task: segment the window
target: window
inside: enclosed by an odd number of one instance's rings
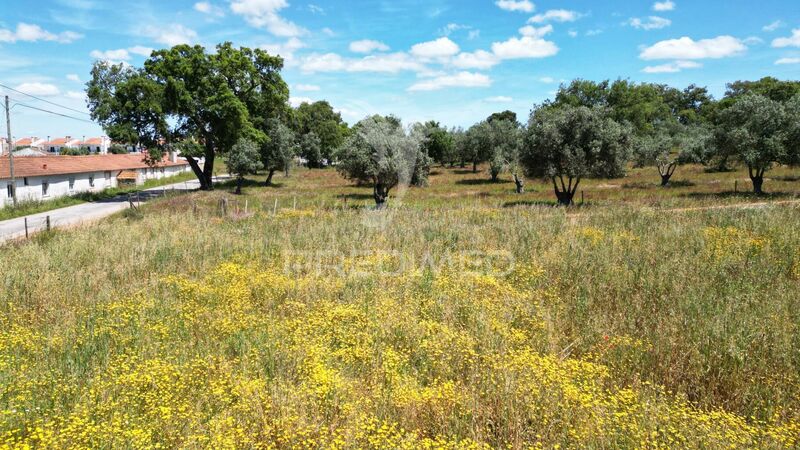
[[[69,177],[69,190],[72,191],[74,190],[75,178],[76,177]]]
[[[111,172],[109,171],[105,171],[104,175],[106,180],[110,180],[111,178]]]
[[[29,182],[28,177],[24,177],[23,180],[24,187],[25,186],[29,186]]]
[[[45,197],[49,195],[49,182],[45,180],[43,180],[41,186],[42,192],[42,196]]]
[[[50,148],[50,152],[55,152],[55,147],[51,146]]]
[[[94,176],[90,176],[89,179],[89,185],[90,187],[94,187]]]
[[[12,198],[13,196],[13,186],[10,182],[8,185],[7,183],[7,196],[8,198]]]

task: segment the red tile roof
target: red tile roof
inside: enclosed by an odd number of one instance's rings
[[[145,163],[141,154],[124,154],[120,155],[54,156],[42,156],[36,157],[26,156],[14,158],[15,177],[24,177],[111,171],[117,171],[139,169],[151,167]],[[1,157],[0,162],[0,179],[10,179],[9,161],[8,157]],[[188,162],[180,158],[176,164],[166,158],[155,166],[158,167],[188,166]]]
[[[99,137],[94,137],[96,138],[90,138],[84,141],[82,144],[87,145],[102,145],[103,143],[103,138]]]

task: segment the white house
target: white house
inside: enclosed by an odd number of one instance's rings
[[[28,137],[22,138],[14,142],[14,148],[27,147],[38,149],[42,149],[45,143],[45,140],[34,136],[35,137]]]
[[[70,156],[26,156],[14,158],[14,166],[17,197],[18,201],[41,201],[84,192],[99,192],[105,189],[125,185],[139,185],[150,179],[160,179],[191,170],[186,161],[173,155],[171,159],[166,158],[153,167],[147,165],[140,154],[117,155],[110,154],[104,155]],[[13,201],[9,162],[7,158],[0,158],[0,183],[5,184],[6,190],[1,206],[9,205]]]
[[[51,153],[59,154],[63,148],[80,148],[81,144],[81,140],[70,136],[67,136],[62,138],[55,138],[43,143],[44,150]]]
[[[88,148],[89,152],[95,154],[107,154],[109,148],[111,144],[111,139],[105,136],[100,137],[96,137],[85,139],[80,143],[79,147],[84,147]]]
[[[8,142],[6,138],[0,137],[0,155],[5,154],[11,150],[9,146]]]

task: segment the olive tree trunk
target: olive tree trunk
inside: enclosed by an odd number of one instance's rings
[[[569,206],[573,204],[573,199],[580,181],[580,177],[575,178],[571,177],[568,177],[568,183],[564,183],[564,176],[559,176],[560,188],[556,181],[556,177],[551,177],[554,189],[559,205],[564,206]]]
[[[764,193],[763,190],[764,174],[767,168],[760,168],[748,167],[749,175],[753,185],[754,194],[761,195]]]
[[[266,178],[265,185],[268,186],[272,185],[272,181],[275,171],[275,169],[270,169],[268,173],[267,180]]]
[[[524,193],[524,181],[517,173],[513,173],[514,183],[515,181],[516,194],[520,194]]]
[[[661,177],[661,186],[663,187],[667,186],[677,167],[677,163],[673,162],[672,163],[658,164],[658,170]]]
[[[381,210],[385,208],[388,200],[389,191],[389,187],[381,183],[375,183],[373,195],[376,205],[376,209]]]

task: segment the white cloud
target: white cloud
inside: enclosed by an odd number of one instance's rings
[[[15,89],[24,93],[37,96],[55,96],[60,94],[59,88],[52,84],[36,82],[31,82],[29,83],[23,83],[16,86]]]
[[[112,62],[125,61],[130,60],[130,55],[127,49],[118,49],[116,50],[106,50],[108,51],[93,50],[90,54],[91,57],[98,60],[103,60]]]
[[[25,42],[48,41],[63,43],[70,43],[83,37],[81,34],[70,31],[63,32],[57,34],[44,30],[40,26],[21,22],[17,25],[16,30],[4,29],[0,28],[0,42],[13,43],[20,41]]]
[[[496,42],[492,44],[492,51],[498,58],[503,59],[534,58],[539,58],[552,56],[558,53],[559,49],[553,42],[538,38],[524,36],[520,38],[511,38],[503,42]]]
[[[292,37],[283,43],[269,44],[260,45],[259,48],[268,52],[269,54],[281,56],[287,66],[291,66],[295,65],[296,61],[294,56],[294,52],[299,49],[306,47],[305,43],[296,37]]]
[[[154,50],[153,48],[141,46],[136,46],[128,48],[128,51],[133,54],[148,57],[151,55]]]
[[[701,68],[702,64],[692,61],[674,61],[676,62],[653,66],[648,66],[643,69],[642,72],[647,73],[675,73],[679,72],[684,69]]]
[[[82,91],[68,91],[65,95],[66,98],[78,100],[84,100],[86,97],[86,93]]]
[[[452,56],[459,52],[459,46],[447,37],[443,37],[438,39],[413,45],[411,49],[411,54],[417,57],[425,59],[436,58],[440,58]]]
[[[89,54],[93,59],[108,61],[114,63],[125,61],[129,61],[131,58],[131,54],[149,57],[153,51],[152,48],[140,46],[135,46],[125,49],[118,49],[102,51],[98,50],[94,50]]]
[[[772,47],[778,48],[791,47],[800,47],[800,28],[798,29],[793,29],[791,37],[779,38],[772,40]]]
[[[289,6],[287,0],[233,0],[231,3],[231,9],[235,14],[243,16],[248,24],[255,27],[264,28],[274,35],[282,37],[294,37],[303,35],[307,33],[305,29],[281,17],[277,12]]]
[[[553,31],[553,26],[549,24],[538,28],[530,25],[526,25],[518,30],[521,35],[535,38],[541,38],[545,36]]]
[[[75,82],[79,82],[81,81],[79,76],[76,74],[67,74],[66,77],[67,80]]]
[[[298,84],[294,86],[295,90],[303,92],[311,92],[320,91],[320,87],[316,85],[304,84]]]
[[[319,54],[312,54],[304,58],[300,65],[301,70],[308,73],[321,72],[364,72],[387,73],[395,73],[403,71],[424,72],[428,71],[427,67],[406,53],[398,52],[395,53],[372,55],[361,58],[344,58],[340,55],[335,53]]]
[[[674,10],[676,6],[674,2],[670,0],[666,0],[666,1],[659,2],[655,2],[652,7],[653,10],[661,12]]]
[[[563,22],[574,22],[582,16],[578,12],[562,9],[556,9],[554,10],[549,10],[542,14],[538,14],[532,17],[527,21],[529,23]]]
[[[219,17],[224,17],[224,11],[219,7],[214,5],[207,1],[202,1],[194,4],[193,8],[197,11],[207,15],[211,15]]]
[[[528,0],[498,0],[494,3],[500,8],[507,11],[513,11],[530,13],[534,11],[535,5]]]
[[[640,58],[646,60],[669,59],[681,60],[702,59],[714,59],[734,56],[745,52],[747,49],[746,45],[739,39],[729,36],[719,36],[714,38],[695,41],[688,37],[682,37],[678,39],[664,40],[642,50],[640,54]]]
[[[671,25],[671,20],[664,18],[656,16],[650,16],[645,19],[637,18],[631,18],[627,23],[634,28],[639,29],[648,30],[659,29],[667,27]]]
[[[450,23],[446,25],[446,26],[439,30],[439,34],[446,36],[450,36],[453,32],[461,30],[468,30],[472,28],[471,26],[454,23]]]
[[[308,4],[307,7],[308,11],[312,13],[313,14],[318,14],[322,15],[326,14],[324,8],[314,4]]]
[[[506,96],[493,96],[495,97],[490,97],[485,99],[486,102],[493,103],[509,103],[513,101],[513,98]]]
[[[493,53],[483,50],[478,50],[474,52],[463,52],[458,54],[451,62],[455,67],[463,69],[488,69],[494,66],[500,62],[498,58]]]
[[[182,44],[193,44],[197,42],[198,36],[195,31],[182,25],[178,24],[167,27],[147,26],[142,29],[141,33],[159,43],[171,47]]]
[[[785,57],[787,58],[782,58],[778,59],[774,64],[779,65],[800,64],[800,58],[793,58]]]
[[[444,75],[418,82],[408,88],[408,91],[431,91],[454,87],[486,87],[491,86],[492,81],[487,75],[478,73],[466,72],[460,72],[452,75]]]
[[[299,106],[303,103],[315,103],[313,102],[315,101],[310,98],[306,97],[290,97],[289,100],[290,105],[295,108]]]
[[[555,79],[551,77],[546,76],[544,77],[540,77],[539,80],[540,82],[550,84],[551,84],[557,81]]]
[[[771,23],[763,27],[762,26],[763,31],[770,32],[774,31],[785,26],[785,23],[781,20],[776,20]]]
[[[480,30],[470,30],[468,34],[468,39],[471,40],[478,38],[480,35]]]
[[[569,36],[573,38],[577,37],[578,36],[578,32],[574,30],[569,30],[568,33]]]
[[[335,32],[330,28],[326,27],[321,30],[323,34],[324,34],[331,37],[336,36],[336,32]]]
[[[356,53],[371,53],[375,51],[388,51],[389,47],[382,42],[374,40],[364,39],[366,40],[362,40],[351,42],[349,46],[350,51]]]

